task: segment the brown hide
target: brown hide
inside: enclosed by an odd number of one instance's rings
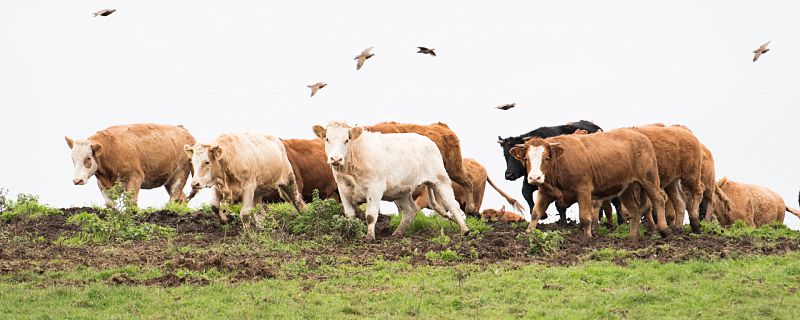
[[[486,183],[488,176],[485,168],[479,163],[476,160],[467,158],[463,160],[463,164],[469,178],[473,184],[473,197],[477,210],[481,207],[483,198],[485,191]],[[415,202],[418,208],[425,208],[432,209],[429,202],[429,196],[427,187],[423,186],[414,193]],[[466,200],[464,195],[465,191],[461,185],[453,181],[452,186],[456,200],[459,204],[462,210],[464,210],[466,206]]]
[[[416,133],[427,137],[433,141],[439,149],[443,159],[445,169],[451,180],[459,184],[467,190],[472,192],[465,192],[466,203],[465,214],[477,213],[477,207],[476,202],[473,196],[474,192],[472,182],[467,175],[467,171],[463,165],[460,141],[454,132],[444,123],[437,123],[429,125],[404,124],[393,122],[383,122],[365,128],[369,131],[384,133]]]
[[[524,218],[518,214],[514,212],[505,210],[505,205],[500,210],[488,209],[481,212],[481,218],[484,220],[504,222],[515,222],[524,221]]]
[[[338,200],[338,192],[336,183],[331,169],[326,160],[324,141],[320,139],[287,139],[282,141],[286,150],[288,158],[295,176],[296,182],[304,201],[311,202],[314,189],[319,190],[319,195],[320,199],[334,198]],[[284,202],[274,190],[265,199],[266,202]]]
[[[726,226],[730,225],[740,220],[745,222],[748,226],[755,227],[772,223],[783,223],[786,211],[796,211],[795,209],[787,208],[781,196],[775,192],[767,188],[755,185],[747,184],[736,182],[723,178],[717,184],[730,201],[730,210],[726,210],[725,206],[721,202],[717,202],[715,208],[714,212],[717,219],[721,225]]]
[[[185,196],[182,190],[191,171],[192,166],[183,149],[184,145],[193,145],[196,139],[182,126],[154,124],[133,124],[114,126],[99,131],[87,139],[92,143],[102,145],[102,151],[95,157],[98,164],[98,169],[95,175],[102,190],[113,187],[115,182],[119,181],[126,185],[126,189],[133,192],[135,201],[138,197],[139,189],[151,189],[163,186],[176,191],[170,194],[170,201],[185,201]]]
[[[535,228],[539,217],[551,202],[557,201],[565,207],[579,202],[580,212],[579,217],[584,236],[591,237],[591,226],[594,214],[592,199],[607,200],[621,193],[632,184],[636,183],[644,187],[648,196],[660,206],[657,211],[660,216],[659,229],[663,235],[667,235],[666,224],[663,220],[663,206],[665,199],[658,177],[658,165],[653,145],[647,137],[631,129],[618,129],[610,131],[594,133],[590,135],[566,135],[546,139],[534,138],[528,140],[523,147],[516,147],[510,151],[530,169],[531,163],[527,156],[529,148],[541,146],[545,148],[541,169],[545,177],[544,183],[539,185],[538,197],[529,229]],[[638,234],[638,221],[634,219],[631,225],[631,238],[635,241]],[[630,197],[622,197],[623,201],[630,203]]]

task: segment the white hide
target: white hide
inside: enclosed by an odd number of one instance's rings
[[[98,165],[93,153],[91,146],[91,142],[87,140],[79,140],[73,142],[72,145],[71,156],[74,167],[73,183],[76,185],[85,185],[88,181],[96,172],[98,168]]]
[[[528,151],[528,158],[530,162],[528,176],[528,183],[536,185],[544,183],[545,179],[545,176],[541,169],[543,159],[543,155],[545,150],[543,146],[538,146],[534,147],[530,147]]]

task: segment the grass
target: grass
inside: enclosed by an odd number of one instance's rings
[[[61,215],[62,213],[59,209],[53,208],[41,203],[40,202],[38,196],[26,194],[18,194],[16,200],[12,200],[7,198],[5,189],[0,189],[0,219],[8,223],[17,218],[33,220],[48,216]]]
[[[484,266],[464,265],[453,267],[412,266],[404,262],[379,261],[367,266],[342,265],[326,270],[324,279],[301,277],[309,271],[304,260],[285,265],[279,278],[232,285],[217,281],[205,286],[190,285],[172,288],[106,285],[114,275],[125,274],[132,279],[152,279],[160,274],[158,270],[144,270],[134,267],[100,271],[84,270],[14,278],[8,275],[0,277],[0,314],[10,318],[289,318],[494,318],[595,319],[655,318],[664,319],[704,318],[747,319],[758,318],[793,319],[800,311],[800,296],[796,293],[800,284],[800,254],[785,256],[755,257],[710,262],[690,261],[682,264],[633,261],[625,267],[606,262],[593,262],[571,267],[549,267],[535,264],[518,266],[503,264]],[[52,282],[48,277],[84,282],[86,285],[41,285]],[[212,279],[224,276],[214,269],[188,276]]]
[[[412,223],[406,231],[405,235],[409,235],[424,231],[431,232],[438,232],[442,230],[449,233],[458,233],[460,230],[457,224],[438,215],[427,216],[421,212],[419,212]],[[469,228],[471,233],[476,234],[484,233],[492,230],[492,227],[482,220],[474,217],[467,217],[465,222]],[[392,216],[391,225],[393,229],[398,227],[402,218],[400,214]]]
[[[728,227],[723,227],[715,223],[709,223],[703,222],[701,225],[702,232],[706,233],[710,233],[722,236],[738,238],[743,237],[749,237],[766,240],[789,239],[795,239],[800,238],[800,231],[789,229],[784,223],[777,223],[765,225],[755,228],[747,226],[743,221],[739,221]],[[685,226],[686,230],[690,230],[688,226]]]

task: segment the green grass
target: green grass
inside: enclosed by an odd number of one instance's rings
[[[743,221],[739,221],[728,227],[723,227],[715,223],[709,223],[703,222],[701,225],[701,230],[705,233],[710,233],[722,236],[738,238],[743,237],[750,237],[767,240],[786,239],[796,239],[800,238],[800,231],[789,229],[784,223],[777,223],[765,225],[755,228],[747,226]],[[684,227],[686,231],[690,230],[688,225]]]
[[[755,318],[794,319],[800,311],[800,296],[796,293],[800,284],[800,254],[786,256],[755,257],[710,262],[692,261],[681,264],[633,261],[624,267],[606,262],[593,262],[571,267],[549,267],[535,264],[525,265],[499,264],[480,267],[472,265],[441,267],[412,266],[403,262],[378,261],[368,266],[342,266],[326,269],[325,278],[286,277],[232,285],[217,281],[205,286],[190,285],[173,288],[138,286],[118,286],[106,284],[111,277],[123,273],[134,279],[151,279],[161,274],[156,270],[141,270],[135,267],[101,271],[84,270],[13,278],[7,275],[0,277],[0,313],[9,318],[242,318],[425,318],[476,318],[613,319],[681,319],[692,318],[751,319]],[[306,275],[308,267],[302,259],[282,267],[283,272],[290,275]],[[48,277],[84,282],[84,285],[42,285],[53,282]],[[221,276],[214,269],[190,276],[212,278]]]
[[[59,209],[53,208],[41,203],[40,202],[38,196],[26,194],[18,194],[16,200],[11,200],[6,198],[6,194],[4,190],[0,190],[0,219],[8,223],[17,218],[33,220],[48,216],[61,215],[62,213]]]
[[[460,230],[457,224],[438,215],[427,216],[421,212],[419,212],[412,223],[406,231],[405,235],[409,235],[424,231],[434,232],[443,230],[449,233],[458,233]],[[471,232],[474,234],[484,233],[492,230],[492,227],[482,220],[474,217],[467,217],[466,221],[465,221]],[[402,218],[399,214],[397,215],[393,215],[390,225],[396,229]]]

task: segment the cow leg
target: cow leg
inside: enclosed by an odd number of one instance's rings
[[[590,191],[579,191],[578,194],[579,216],[580,226],[584,237],[589,238],[592,236],[592,225],[594,214],[594,208],[591,193]]]
[[[108,188],[104,187],[102,183],[101,184],[100,179],[96,179],[98,184],[99,189],[104,199],[106,207],[109,208],[113,208],[114,206],[114,201],[108,196],[107,192]]]
[[[625,220],[622,214],[622,208],[621,201],[619,197],[614,197],[616,198],[611,199],[611,203],[614,207],[616,214],[617,224],[621,225],[625,223]]]
[[[244,228],[249,229],[250,228],[251,212],[254,206],[254,196],[255,188],[252,184],[248,184],[242,187],[243,194],[242,197],[242,205],[240,213],[240,219]]]
[[[680,186],[680,182],[681,181],[677,180],[664,188],[668,196],[669,204],[674,208],[674,214],[671,226],[673,230],[679,231],[682,227],[683,223],[684,212],[686,211],[686,204],[681,193]],[[668,215],[665,210],[665,219]]]
[[[294,174],[290,174],[287,184],[278,186],[279,194],[284,200],[290,203],[295,207],[298,212],[305,208],[305,204],[303,200],[294,177]]]
[[[453,217],[460,228],[462,234],[469,234],[469,229],[465,222],[466,217],[465,213],[461,210],[459,203],[455,200],[455,196],[451,186],[450,181],[440,181],[437,183],[432,183],[427,186],[433,190],[434,197],[431,197],[431,202],[440,202],[444,207]]]
[[[606,219],[605,223],[607,228],[610,229],[614,229],[617,227],[616,226],[612,209],[611,201],[603,201],[602,205],[601,206],[601,210],[605,212]]]
[[[641,207],[635,199],[633,191],[630,187],[629,190],[623,193],[620,199],[626,214],[624,214],[628,217],[630,225],[630,231],[629,238],[632,243],[637,243],[638,241],[640,222],[641,224]]]
[[[186,196],[183,191],[188,178],[191,171],[191,165],[189,162],[189,168],[183,166],[179,167],[172,175],[165,185],[165,187],[170,197],[171,202],[186,203]]]
[[[126,185],[126,191],[130,192],[132,205],[138,209],[138,196],[143,180],[143,176],[139,175],[133,176],[128,178]]]
[[[393,236],[398,237],[402,237],[407,229],[413,222],[418,211],[418,208],[410,196],[405,199],[395,201],[395,203],[400,210],[402,217],[400,224],[396,230],[394,231]]]
[[[687,196],[690,200],[689,213],[690,225],[693,233],[700,233],[701,231],[700,227],[699,212],[700,203],[703,196],[704,186],[702,182],[698,179],[690,179],[682,180],[687,190]]]
[[[430,207],[437,213],[451,221],[456,222],[456,221],[452,213],[448,212],[441,204],[436,201],[434,192],[432,188],[426,187],[428,195],[428,203]]]
[[[380,207],[380,202],[383,196],[384,189],[377,187],[373,187],[368,189],[367,203],[367,210],[365,215],[368,226],[367,234],[366,238],[367,242],[373,242],[375,239],[375,225],[377,221],[379,213]]]
[[[527,183],[527,175],[523,176],[522,194],[528,205],[530,211],[528,212],[532,215],[534,205],[533,194],[538,188],[534,185]],[[545,212],[541,219],[546,219],[547,216]]]
[[[531,221],[526,231],[530,232],[536,228],[540,219],[545,213],[546,208],[555,200],[550,197],[546,195],[542,192],[537,193],[537,200],[532,210],[531,217]]]
[[[219,220],[221,224],[227,224],[229,221],[227,214],[221,210],[220,204],[222,199],[222,194],[215,189],[213,189],[211,204],[212,211],[217,215]]]
[[[478,209],[475,202],[473,188],[473,183],[471,179],[465,174],[465,171],[461,162],[459,162],[458,166],[462,166],[459,170],[449,177],[453,181],[454,181],[463,187],[466,206],[466,213],[479,216]],[[461,211],[460,206],[459,207],[459,211]]]
[[[656,227],[661,236],[665,237],[669,236],[670,232],[667,227],[664,210],[665,210],[666,194],[659,186],[657,178],[658,174],[651,172],[648,176],[656,177],[651,181],[641,181],[640,184],[650,200],[656,213]],[[640,219],[639,213],[636,213],[637,217],[636,219]],[[631,232],[633,232],[633,224],[631,227]],[[637,222],[637,233],[638,231],[638,226],[639,222]]]
[[[563,226],[567,224],[567,221],[566,212],[568,208],[560,205],[558,204],[560,203],[556,202],[555,206],[559,214],[559,217],[558,224]],[[545,212],[544,216],[546,217],[547,215]]]

